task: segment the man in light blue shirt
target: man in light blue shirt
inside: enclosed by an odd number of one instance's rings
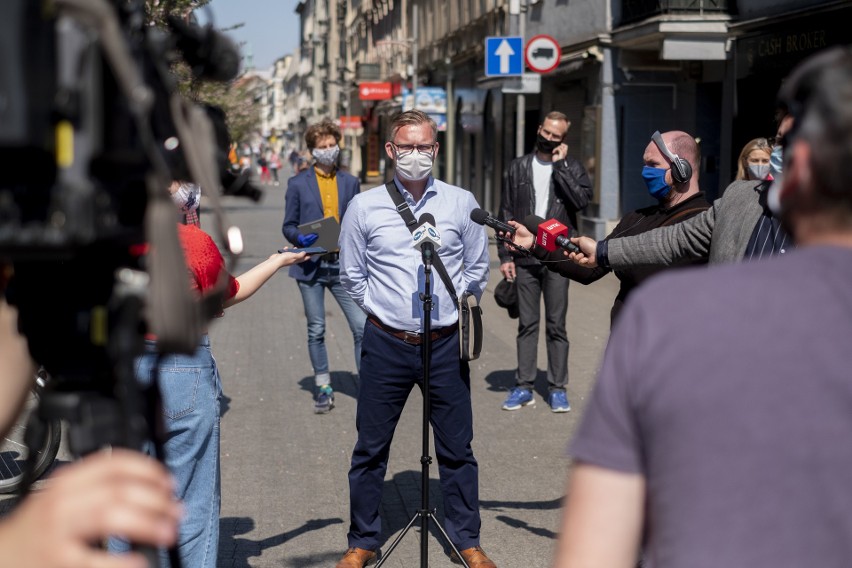
[[[357,416],[358,437],[349,472],[351,521],[348,537],[349,548],[336,568],[362,567],[375,561],[381,533],[379,509],[393,431],[413,385],[423,385],[421,352],[423,325],[424,266],[421,252],[414,248],[412,235],[384,185],[359,194],[351,202],[341,225],[340,246],[341,284],[368,316],[363,342]],[[430,370],[431,422],[434,434],[448,535],[470,566],[496,568],[479,546],[478,466],[472,451],[472,414],[468,363],[460,359],[457,307],[435,269],[430,280],[433,297]],[[470,212],[479,206],[471,193],[431,177],[431,168],[438,151],[436,123],[425,114],[415,110],[397,114],[391,126],[391,139],[385,146],[388,157],[395,161],[395,187],[418,220],[426,213],[433,215],[442,241],[437,250],[458,296],[468,290],[479,300],[487,282],[489,269],[488,242],[484,228],[470,220]]]

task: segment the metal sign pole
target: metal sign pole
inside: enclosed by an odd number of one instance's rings
[[[521,93],[517,94],[516,117],[516,157],[524,156],[525,150],[524,144],[525,140],[525,95]],[[518,35],[521,36],[523,44],[525,45],[525,30],[526,26],[525,17],[526,0],[518,0],[519,8],[517,17],[518,21]]]

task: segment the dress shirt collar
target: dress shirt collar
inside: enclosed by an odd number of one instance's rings
[[[403,185],[401,180],[395,174],[393,180],[397,188],[401,193],[409,205],[412,205],[418,203],[413,196]],[[435,179],[430,173],[423,195],[423,199],[430,193],[437,193],[437,188],[435,183]]]

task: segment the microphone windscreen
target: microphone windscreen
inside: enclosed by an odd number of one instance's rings
[[[524,218],[523,223],[522,221],[523,226],[535,236],[537,234],[540,224],[544,222],[544,219],[534,214],[530,214]]]
[[[419,225],[423,225],[424,223],[428,223],[432,225],[432,226],[436,226],[436,222],[434,217],[432,214],[428,213],[423,213],[420,218],[419,221]]]
[[[490,213],[480,208],[476,208],[470,212],[470,219],[476,223],[480,225],[484,225],[487,218],[490,217]]]

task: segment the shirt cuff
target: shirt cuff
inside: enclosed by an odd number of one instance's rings
[[[610,265],[608,257],[608,240],[602,240],[597,243],[596,248],[595,257],[596,255],[596,262],[598,266],[604,268],[609,269]]]

